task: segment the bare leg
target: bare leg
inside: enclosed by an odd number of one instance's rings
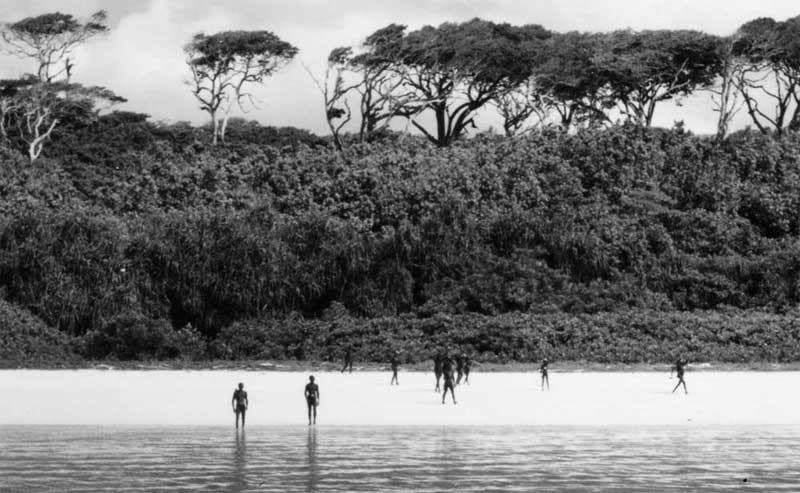
[[[440,382],[441,376],[442,375],[438,374],[436,376],[436,385],[435,390],[436,392],[440,391]]]
[[[313,424],[316,424],[317,411],[317,407],[316,404],[314,404],[313,409]]]
[[[672,393],[673,393],[679,388],[681,384],[683,384],[685,392],[686,393],[688,393],[685,383],[682,377],[679,377],[679,380],[676,385],[673,389]]]
[[[242,429],[244,429],[245,425],[245,421],[246,411],[244,410],[242,410],[241,415],[242,425]]]
[[[454,391],[453,387],[450,388],[451,394],[451,396],[454,404],[456,404],[457,403],[454,395]]]
[[[307,402],[308,412],[308,424],[311,425],[312,423],[312,406],[310,402],[308,404]]]

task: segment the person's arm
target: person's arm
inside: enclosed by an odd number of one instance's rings
[[[244,397],[245,410],[247,410],[249,407],[249,400],[247,392],[245,392]]]
[[[231,403],[232,404],[232,408],[235,413],[236,409],[236,392],[234,392],[233,395]]]
[[[316,401],[319,406],[320,399],[320,395],[319,388],[318,386],[315,390],[316,397]]]

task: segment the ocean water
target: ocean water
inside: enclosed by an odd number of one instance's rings
[[[704,426],[687,424],[664,426],[321,426],[254,426],[237,433],[233,427],[192,426],[0,426],[0,492],[71,491],[224,491],[228,492],[343,491],[601,491],[800,491],[800,426]]]

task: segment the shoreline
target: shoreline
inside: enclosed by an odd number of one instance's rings
[[[338,372],[342,368],[339,362],[324,362],[285,360],[239,360],[235,361],[223,360],[199,361],[168,360],[164,361],[99,361],[72,363],[56,363],[21,365],[0,365],[0,371],[29,370],[86,370],[159,371],[169,370],[176,371],[218,371],[223,370],[281,372]],[[604,363],[585,361],[551,361],[549,367],[550,372],[659,372],[670,371],[671,363]],[[748,362],[742,363],[720,362],[691,362],[686,366],[689,371],[737,372],[746,371],[764,372],[789,371],[800,371],[800,361],[780,363],[770,362]],[[472,372],[494,373],[507,372],[538,372],[538,362],[483,363],[473,361]],[[365,362],[353,362],[353,373],[363,372],[390,371],[389,363]],[[400,365],[400,372],[432,372],[432,362],[420,362]]]

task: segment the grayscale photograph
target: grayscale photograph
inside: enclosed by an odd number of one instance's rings
[[[0,0],[0,492],[602,492],[800,491],[800,26],[800,2],[781,0]]]

